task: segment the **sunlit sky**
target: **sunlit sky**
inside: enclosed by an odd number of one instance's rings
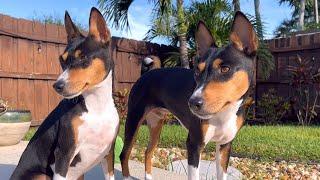
[[[97,0],[26,0],[0,0],[0,13],[20,18],[31,19],[36,16],[49,15],[53,15],[63,18],[65,10],[68,10],[73,19],[82,24],[87,25],[90,8],[93,6],[97,6]],[[152,9],[152,4],[148,4],[146,0],[135,0],[129,10],[129,20],[131,31],[129,32],[121,31],[111,27],[112,35],[139,40],[143,39],[149,28]],[[262,19],[266,26],[266,37],[268,38],[272,37],[275,29],[281,22],[282,20],[291,18],[291,9],[286,5],[279,6],[278,0],[260,0],[260,4]],[[254,5],[253,0],[241,0],[241,11],[254,15]],[[166,43],[163,39],[156,39],[155,42],[162,43]],[[193,1],[186,0],[186,5]]]

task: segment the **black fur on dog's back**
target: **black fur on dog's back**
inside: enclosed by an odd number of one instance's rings
[[[128,145],[122,150],[120,157],[122,162],[128,162],[124,160],[128,158],[128,155],[131,150],[135,134],[143,117],[145,114],[147,108],[165,108],[175,115],[179,119],[183,119],[182,123],[187,129],[195,132],[199,131],[200,120],[188,109],[188,98],[191,96],[196,85],[194,78],[193,70],[181,68],[163,68],[161,69],[156,69],[148,72],[141,77],[135,84],[131,90],[128,102],[128,112],[125,127],[125,135],[124,144]],[[195,134],[195,138],[201,138],[196,135]],[[162,78],[167,77],[169,78]]]
[[[127,122],[133,120],[129,118],[132,116],[138,116],[133,114],[140,114],[136,112],[144,111],[145,106],[160,107],[167,109],[180,119],[181,118],[189,120],[190,116],[195,117],[192,113],[188,114],[189,113],[179,111],[182,107],[188,109],[188,100],[192,93],[196,85],[193,76],[193,71],[189,69],[181,68],[164,68],[153,70],[145,74],[136,82],[131,91],[129,96],[128,105],[128,115]],[[175,103],[170,102],[171,99],[175,99]],[[165,74],[165,76],[169,78],[163,78]],[[173,81],[174,78],[178,81]],[[177,101],[180,104],[176,104]],[[139,119],[135,120],[139,122]]]

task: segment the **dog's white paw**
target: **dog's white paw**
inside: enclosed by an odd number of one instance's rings
[[[147,173],[145,175],[145,180],[152,180],[152,175]]]

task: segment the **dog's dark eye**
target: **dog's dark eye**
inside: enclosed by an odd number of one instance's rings
[[[221,66],[220,69],[221,73],[226,73],[230,71],[230,67],[226,66]]]

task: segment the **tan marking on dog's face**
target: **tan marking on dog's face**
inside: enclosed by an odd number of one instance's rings
[[[220,164],[224,172],[227,173],[227,170],[229,162],[229,158],[231,147],[231,145],[230,144],[226,144],[226,145],[221,146],[219,152],[220,150],[220,157],[221,155]]]
[[[107,74],[103,60],[99,59],[100,58],[95,58],[88,67],[84,69],[82,68],[70,69],[69,72],[69,77],[68,82],[66,88],[66,92],[68,92],[68,94],[76,94],[80,92],[82,92],[93,87],[103,81]]]
[[[212,64],[213,68],[217,69],[221,67],[220,66],[222,62],[222,60],[218,58],[219,59],[215,59]]]
[[[68,51],[66,52],[65,53],[61,55],[63,61],[66,61],[68,57],[69,54]]]
[[[198,64],[198,70],[201,72],[203,72],[205,68],[206,63],[204,62],[202,62]]]
[[[71,121],[72,126],[74,134],[75,142],[77,145],[78,141],[78,135],[79,133],[78,128],[82,125],[84,121],[77,116],[78,117],[74,117]]]
[[[238,50],[243,51],[244,47],[242,42],[239,36],[234,32],[233,31],[230,35],[230,40]]]
[[[247,91],[249,87],[249,80],[248,73],[244,71],[239,71],[235,73],[234,73],[232,77],[228,81],[224,82],[217,82],[213,81],[208,83],[205,87],[203,91],[204,106],[204,110],[209,113],[216,113],[220,111],[224,106],[231,102],[234,102],[240,99]]]
[[[81,54],[81,50],[76,50],[74,54],[75,59],[76,58],[79,58]]]

